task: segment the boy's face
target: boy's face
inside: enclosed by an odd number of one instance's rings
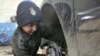
[[[32,24],[27,24],[23,26],[22,25],[22,29],[25,30],[23,31],[29,34],[30,35],[32,35],[37,29],[36,23]]]

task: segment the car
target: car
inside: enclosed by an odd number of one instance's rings
[[[67,55],[72,56],[100,56],[100,0],[43,0],[42,7],[41,5],[41,9],[43,16],[43,21],[46,25],[51,26],[55,29],[56,29],[60,32],[58,32],[58,37],[59,35],[58,39],[60,39],[64,38],[67,45],[67,51],[68,51]]]

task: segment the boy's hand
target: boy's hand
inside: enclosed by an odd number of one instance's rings
[[[46,55],[46,48],[39,48],[38,52],[37,53],[37,54],[42,55]]]

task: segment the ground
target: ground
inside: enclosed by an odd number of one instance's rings
[[[10,46],[0,46],[0,56],[13,56],[12,51],[12,47]],[[46,51],[39,48],[38,54],[43,54],[41,55],[47,54],[44,52]]]
[[[14,56],[12,54],[12,50],[11,46],[0,46],[0,56]]]

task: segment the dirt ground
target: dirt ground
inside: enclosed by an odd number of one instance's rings
[[[0,56],[13,56],[12,51],[12,47],[10,46],[0,46]],[[47,53],[44,52],[46,51],[39,48],[38,52],[36,53],[41,54],[42,54],[42,55]]]
[[[0,56],[14,56],[12,54],[12,50],[11,46],[0,46]]]

